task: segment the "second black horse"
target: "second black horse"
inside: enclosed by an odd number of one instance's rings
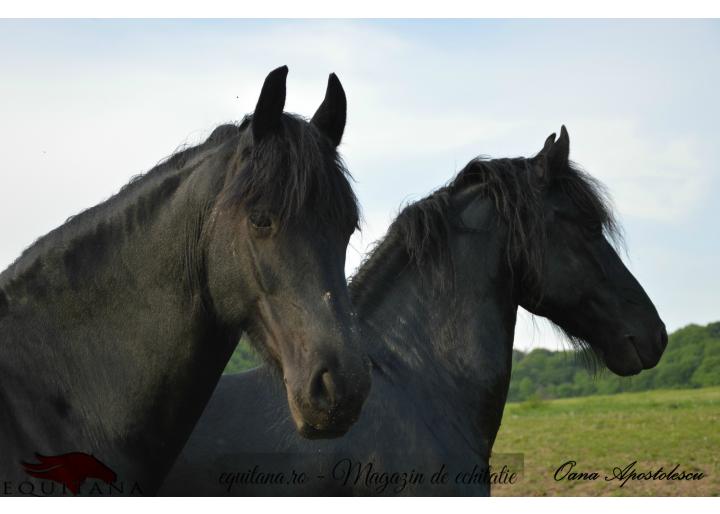
[[[161,490],[161,494],[308,495],[381,494],[439,495],[489,495],[488,464],[508,393],[516,312],[519,305],[556,323],[578,347],[595,356],[617,375],[632,375],[656,365],[667,343],[666,329],[649,297],[623,264],[609,241],[620,236],[601,184],[569,163],[569,138],[564,126],[558,139],[552,134],[536,157],[471,161],[449,185],[404,210],[351,282],[351,295],[373,366],[373,388],[359,421],[344,438],[332,441],[306,441],[294,433],[282,392],[265,368],[223,378],[188,443]],[[433,474],[444,468],[448,481],[432,484]]]

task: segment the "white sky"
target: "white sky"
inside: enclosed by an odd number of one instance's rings
[[[287,110],[310,116],[322,100],[328,72],[337,72],[348,95],[348,123],[341,151],[354,177],[365,219],[363,234],[354,236],[348,254],[348,271],[355,269],[368,245],[382,235],[402,203],[419,199],[450,179],[469,159],[481,153],[492,157],[531,155],[540,149],[545,137],[565,123],[570,131],[572,158],[609,187],[625,227],[630,268],[649,293],[669,329],[720,319],[719,214],[720,167],[714,154],[720,140],[720,22],[714,21],[167,21],[2,21],[0,32],[0,269],[4,269],[32,242],[74,214],[115,194],[133,175],[147,171],[182,144],[200,143],[218,124],[239,119],[254,108],[262,81],[270,70],[285,63],[289,66]],[[534,330],[528,316],[521,316],[515,346],[559,348],[555,334],[542,322]]]

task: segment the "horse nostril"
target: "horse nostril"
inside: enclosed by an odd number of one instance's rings
[[[310,389],[310,399],[317,408],[328,411],[336,405],[337,395],[337,386],[330,371],[325,368],[320,368],[314,375],[311,380]]]

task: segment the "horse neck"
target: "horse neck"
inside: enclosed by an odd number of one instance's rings
[[[433,425],[438,430],[438,418],[454,430],[462,431],[465,439],[475,445],[480,441],[483,448],[489,448],[498,429],[509,385],[514,327],[518,305],[512,291],[501,244],[478,244],[485,255],[473,255],[474,266],[467,266],[455,259],[453,276],[444,290],[439,290],[429,279],[430,273],[414,264],[406,265],[389,287],[384,280],[375,282],[379,288],[385,287],[374,307],[359,313],[364,327],[374,342],[370,354],[378,376],[393,383],[397,390],[423,405],[422,414],[431,417]],[[498,238],[493,234],[487,237]]]
[[[231,338],[209,319],[192,279],[203,220],[211,187],[201,158],[178,170],[169,171],[147,186],[133,185],[134,192],[119,205],[110,202],[76,217],[72,238],[62,233],[54,235],[55,241],[43,240],[44,252],[30,251],[24,256],[33,260],[28,266],[23,258],[3,275],[1,284],[11,304],[10,314],[0,320],[0,344],[2,348],[0,400],[5,414],[12,412],[17,418],[15,438],[33,445],[30,450],[44,453],[70,451],[124,452],[130,444],[142,459],[156,458],[160,461],[177,434],[182,434],[183,419],[198,415],[232,349]],[[202,340],[228,346],[217,352],[202,351]],[[62,427],[74,424],[71,448]],[[33,421],[37,415],[47,420],[41,424]]]

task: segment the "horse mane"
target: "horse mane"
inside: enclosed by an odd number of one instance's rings
[[[217,126],[203,143],[193,146],[181,146],[174,152],[167,157],[163,159],[154,167],[146,173],[133,176],[126,185],[122,186],[117,196],[131,192],[134,188],[139,187],[147,180],[153,177],[161,175],[169,171],[175,171],[183,168],[196,156],[209,149],[215,148],[234,136],[238,135],[244,127],[230,123]],[[103,204],[91,208],[84,212],[90,211],[103,205]],[[73,218],[71,216],[68,221]]]
[[[352,231],[359,227],[359,205],[350,183],[351,176],[333,145],[314,125],[298,115],[283,113],[281,120],[282,128],[258,142],[246,153],[243,168],[237,172],[223,194],[222,204],[230,207],[242,204],[248,209],[270,210],[277,218],[280,226],[285,228],[289,221],[302,217],[317,224],[335,226],[344,231]],[[243,122],[248,124],[252,119],[249,115]]]
[[[351,279],[349,287],[353,303],[359,310],[382,298],[383,283],[403,266],[414,264],[425,270],[436,288],[442,289],[449,281],[447,269],[453,265],[449,258],[448,241],[453,218],[449,209],[451,196],[467,188],[479,186],[477,194],[491,199],[498,215],[498,221],[507,225],[508,234],[506,258],[511,271],[517,266],[522,272],[522,280],[537,280],[542,268],[545,239],[545,216],[542,200],[544,188],[560,188],[578,208],[586,222],[600,224],[609,240],[616,246],[623,246],[622,231],[616,219],[608,193],[604,186],[574,163],[570,163],[562,169],[551,171],[548,184],[541,182],[531,161],[525,158],[490,159],[479,157],[472,160],[448,183],[425,198],[406,206],[392,223],[385,237],[377,243]],[[581,357],[594,368],[594,360],[587,352],[587,344],[558,328],[573,346],[582,350]],[[394,256],[389,264],[389,255]]]
[[[183,170],[191,161],[205,152],[216,148],[238,133],[239,126],[232,124],[218,126],[203,143],[190,147],[181,148],[160,162],[146,173],[133,176],[119,192],[108,199],[75,215],[71,216],[60,226],[35,241],[4,271],[0,273],[0,284],[18,277],[40,269],[39,260],[50,251],[54,249],[73,249],[75,242],[82,246],[88,237],[97,236],[101,239],[131,228],[136,219],[145,216],[165,197],[173,192],[179,186],[180,180],[176,172]],[[119,212],[125,214],[126,221],[124,227],[112,228],[113,224],[111,220]]]
[[[538,179],[536,170],[530,160],[525,158],[495,159],[476,158],[469,162],[450,183],[447,189],[456,192],[470,186],[481,185],[481,192],[492,200],[501,221],[507,225],[509,236],[507,259],[509,265],[519,264],[524,274],[523,279],[536,280],[542,267],[545,244],[545,211],[542,204],[543,192],[548,189],[559,188],[580,211],[583,222],[602,226],[604,233],[613,244],[620,247],[623,243],[622,231],[614,213],[609,195],[603,184],[573,163],[550,172],[548,182]]]
[[[404,207],[390,226],[385,236],[376,242],[349,281],[349,290],[354,307],[361,312],[363,308],[378,299],[382,298],[383,285],[403,267],[413,263],[429,272],[431,283],[441,289],[446,286],[444,266],[448,255],[446,249],[450,226],[447,214],[449,195],[446,188],[441,188],[425,198]]]

